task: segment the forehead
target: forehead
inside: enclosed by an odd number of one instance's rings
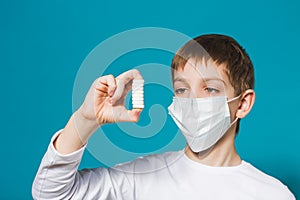
[[[219,79],[225,82],[225,85],[230,85],[229,79],[227,74],[226,72],[226,68],[225,64],[222,64],[218,65],[213,61],[210,59],[206,61],[205,59],[199,60],[193,59],[189,59],[183,68],[174,71],[174,75],[173,79],[175,83],[177,79],[178,80],[183,79],[190,81],[189,82],[212,79],[219,80]]]

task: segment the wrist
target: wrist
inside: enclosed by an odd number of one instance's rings
[[[83,116],[79,110],[75,112],[74,111],[73,118],[73,122],[77,132],[84,142],[85,141],[100,127],[96,120],[88,119]]]

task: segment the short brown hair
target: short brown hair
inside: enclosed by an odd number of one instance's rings
[[[238,42],[231,37],[225,35],[215,34],[208,34],[206,35],[202,35],[193,39],[189,41],[182,47],[178,51],[175,55],[172,61],[171,67],[172,71],[172,77],[173,79],[174,70],[178,70],[183,69],[186,63],[190,58],[198,60],[203,60],[207,61],[211,59],[218,65],[225,64],[226,68],[226,72],[229,78],[229,80],[235,91],[235,95],[239,95],[248,89],[254,89],[254,70],[252,62],[249,57],[244,48],[241,47]],[[238,123],[236,132],[238,132],[239,127],[239,123]]]

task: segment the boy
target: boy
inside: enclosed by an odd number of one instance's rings
[[[91,86],[82,105],[72,116],[64,129],[54,135],[36,176],[32,189],[34,199],[173,199],[254,199],[291,200],[295,198],[288,188],[277,180],[265,174],[241,159],[235,149],[234,140],[239,128],[239,121],[249,113],[255,101],[254,84],[254,75],[252,63],[246,52],[233,38],[222,35],[211,34],[198,37],[188,42],[177,52],[172,61],[172,76],[174,91],[174,99],[168,109],[170,114],[187,140],[187,147],[181,151],[143,157],[131,162],[119,165],[114,168],[100,168],[77,171],[86,144],[89,138],[98,127],[104,124],[124,121],[137,122],[142,109],[127,110],[124,106],[124,100],[129,90],[133,79],[143,79],[138,70],[131,70],[124,73],[115,78],[111,75],[100,77]]]

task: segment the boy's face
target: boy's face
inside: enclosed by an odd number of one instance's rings
[[[197,62],[193,59],[189,59],[185,66],[184,66],[183,70],[174,71],[173,88],[174,86],[174,94],[176,97],[191,98],[201,98],[213,96],[227,96],[228,100],[234,98],[234,89],[229,80],[229,78],[226,72],[226,66],[222,64],[217,66],[211,59],[207,63],[203,62]],[[235,118],[235,114],[231,113],[236,111],[238,107],[239,101],[234,101],[229,103],[230,112],[232,117]]]

